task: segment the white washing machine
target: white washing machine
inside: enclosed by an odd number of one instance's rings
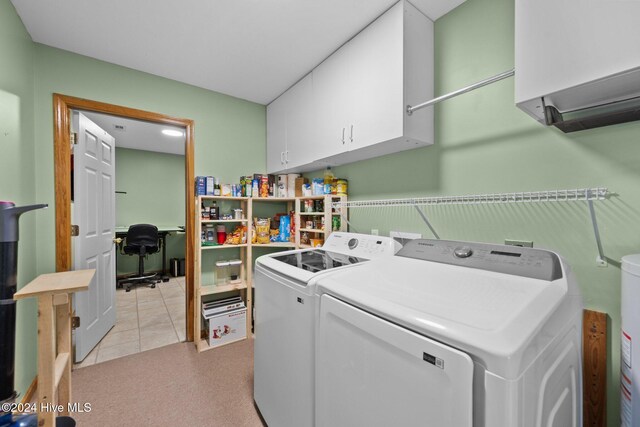
[[[317,287],[320,302],[316,349],[316,427],[376,426],[509,427],[577,427],[582,425],[582,376],[581,371],[582,299],[573,274],[557,254],[544,250],[497,245],[431,240],[413,240],[395,256],[370,262],[358,269],[345,270],[319,279]]]
[[[333,232],[327,239],[323,247],[282,252],[266,255],[257,259],[254,273],[255,296],[254,400],[269,427],[302,427],[314,425],[314,382],[315,334],[318,306],[315,294],[315,284],[319,278],[339,270],[356,268],[372,259],[393,256],[402,246],[393,239],[386,237],[340,232]]]

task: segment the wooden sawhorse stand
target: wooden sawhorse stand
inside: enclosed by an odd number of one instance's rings
[[[54,427],[56,416],[61,415],[69,415],[68,406],[71,401],[71,378],[72,356],[71,336],[72,326],[72,296],[75,292],[88,290],[89,285],[95,274],[95,269],[46,274],[40,275],[13,295],[15,300],[31,297],[38,297],[38,382],[37,386],[38,396],[38,426],[43,427]]]

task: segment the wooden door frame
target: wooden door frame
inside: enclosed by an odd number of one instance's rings
[[[56,256],[56,272],[69,271],[72,266],[71,221],[71,150],[70,134],[71,116],[71,109],[91,111],[185,128],[185,190],[186,252],[185,256],[186,302],[186,341],[193,341],[194,325],[194,249],[195,205],[194,180],[194,121],[189,119],[176,118],[156,113],[53,93],[54,121],[54,164],[55,186],[55,213],[56,227],[55,234]]]

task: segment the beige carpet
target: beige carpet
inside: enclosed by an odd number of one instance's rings
[[[243,341],[198,354],[193,343],[179,343],[109,361],[73,371],[73,399],[76,403],[91,403],[91,412],[74,414],[78,426],[221,426],[264,426],[253,403],[253,339]]]

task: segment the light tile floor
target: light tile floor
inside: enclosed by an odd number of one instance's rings
[[[167,345],[179,342],[185,341],[186,316],[185,311],[185,284],[184,277],[178,277],[156,284],[155,290],[145,285],[140,285],[127,293],[124,289],[116,289],[117,320],[115,325],[81,363],[75,364],[73,368],[80,368],[113,359]]]

